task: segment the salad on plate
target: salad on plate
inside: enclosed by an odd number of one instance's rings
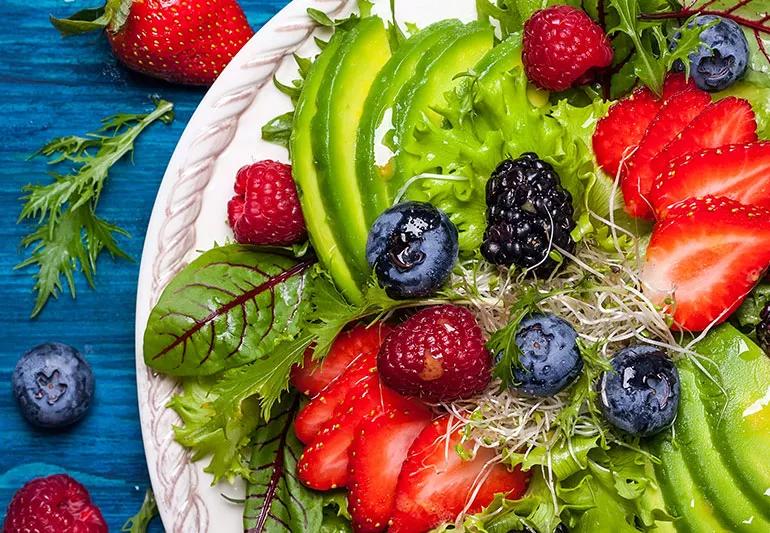
[[[419,27],[379,16],[362,0],[356,13],[339,21],[311,8],[307,13],[319,26],[314,57],[296,57],[297,79],[274,81],[294,106],[262,127],[263,138],[287,147],[287,159],[246,164],[234,177],[234,193],[225,209],[233,237],[198,256],[169,283],[147,321],[143,351],[148,367],[181,380],[181,389],[168,406],[181,416],[175,439],[205,463],[212,482],[245,480],[243,512],[245,531],[334,532],[670,532],[770,532],[770,284],[764,280],[770,261],[770,25],[763,1],[643,0],[556,1],[476,0],[478,20],[468,23],[450,19]]]

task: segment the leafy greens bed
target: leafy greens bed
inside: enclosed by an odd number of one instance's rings
[[[460,259],[445,290],[425,300],[393,300],[367,271],[357,271],[356,247],[339,240],[340,263],[309,226],[313,247],[269,248],[228,243],[201,254],[169,284],[150,316],[144,340],[145,361],[151,368],[182,379],[182,391],[169,404],[183,421],[175,430],[177,441],[193,450],[195,460],[205,460],[214,483],[242,478],[248,482],[243,522],[247,531],[350,531],[349,515],[344,492],[319,493],[303,486],[294,474],[302,447],[291,426],[304,401],[288,385],[292,366],[301,365],[310,346],[315,360],[323,360],[336,337],[349,323],[395,317],[405,309],[451,302],[473,309],[494,353],[502,352],[491,387],[481,396],[436,406],[463,421],[466,441],[497,451],[501,461],[532,473],[528,490],[520,500],[499,497],[480,513],[463,515],[437,529],[496,533],[529,529],[551,533],[562,523],[572,531],[672,530],[683,515],[670,504],[660,464],[670,432],[653,444],[612,431],[597,408],[596,379],[609,368],[610,355],[634,339],[664,348],[722,391],[723,368],[712,352],[699,353],[698,343],[709,336],[672,333],[670,317],[644,295],[639,275],[651,224],[627,216],[615,177],[599,169],[592,147],[592,134],[612,103],[641,84],[661,95],[666,73],[700,47],[702,27],[687,27],[686,18],[699,14],[718,14],[739,23],[749,37],[752,58],[746,78],[716,98],[734,95],[749,100],[756,114],[760,139],[770,138],[770,65],[766,1],[741,1],[599,0],[595,2],[523,0],[476,0],[479,21],[470,29],[485,53],[498,50],[498,58],[458,74],[442,91],[441,101],[410,124],[380,96],[383,114],[372,119],[377,127],[392,120],[378,147],[399,163],[387,184],[374,187],[361,214],[362,224],[370,224],[380,211],[404,198],[428,202],[446,212],[459,230]],[[516,269],[502,270],[485,263],[478,254],[486,223],[485,183],[501,160],[534,151],[555,168],[575,207],[575,253],[553,250],[553,259],[566,266],[546,279],[533,279]],[[519,56],[524,22],[538,9],[555,3],[581,7],[610,34],[615,60],[591,85],[550,94],[529,84]],[[550,399],[528,398],[509,391],[518,355],[514,339],[521,320],[534,311],[557,313],[580,327],[579,347],[586,367],[577,382]],[[274,118],[262,130],[264,139],[288,146],[300,125],[301,109]],[[770,292],[763,284],[736,314],[734,322],[746,332],[752,331]],[[361,1],[360,14],[336,22],[314,9],[308,14],[329,33],[351,32],[370,14],[371,4]],[[298,105],[317,58],[297,58],[299,80],[275,85]],[[386,22],[390,55],[418,36],[417,27]],[[714,334],[725,344],[752,341],[727,325]],[[329,264],[343,263],[353,282],[341,282]],[[321,55],[335,44],[318,39]],[[676,33],[679,46],[669,46]],[[359,151],[355,157],[376,157]]]

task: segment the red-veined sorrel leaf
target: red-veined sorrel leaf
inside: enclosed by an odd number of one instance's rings
[[[290,256],[241,245],[227,245],[207,251],[181,271],[166,288],[150,316],[144,338],[144,358],[149,366],[164,373],[181,376],[208,375],[251,362],[266,356],[280,342],[294,336],[299,330],[306,282],[304,273],[314,261],[298,261]]]
[[[298,398],[293,394],[286,395],[276,407],[272,418],[258,427],[253,440],[253,448],[250,465],[251,478],[247,487],[244,514],[244,529],[246,533],[264,533],[278,531],[303,532],[320,531],[323,518],[323,498],[301,485],[295,476],[297,460],[302,452],[302,447],[291,428],[298,406]]]

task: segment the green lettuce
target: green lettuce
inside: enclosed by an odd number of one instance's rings
[[[485,225],[485,182],[502,159],[519,157],[523,152],[535,152],[554,166],[561,178],[561,183],[572,195],[577,217],[591,211],[606,217],[613,186],[611,180],[597,169],[591,147],[591,136],[597,121],[605,114],[609,104],[597,98],[580,107],[571,104],[565,99],[551,105],[546,95],[530,87],[523,69],[516,68],[501,75],[472,80],[447,93],[445,104],[435,110],[444,118],[440,125],[426,119],[416,128],[412,137],[404,140],[401,148],[417,157],[409,173],[429,177],[414,183],[406,192],[407,197],[432,203],[449,214],[460,231],[460,247],[466,251],[477,250],[481,242]],[[441,176],[462,177],[463,181],[441,179]],[[622,200],[616,195],[616,206],[622,206]]]

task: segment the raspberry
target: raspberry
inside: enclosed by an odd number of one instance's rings
[[[418,312],[396,328],[384,341],[378,355],[378,370],[384,383],[398,392],[410,396],[416,396],[431,402],[451,401],[472,396],[481,392],[488,386],[491,378],[492,357],[485,347],[481,330],[472,313],[464,308],[452,305],[442,305],[428,308]]]
[[[600,26],[593,21],[584,11],[570,6],[558,5],[538,11],[525,23],[524,30],[522,59],[526,73],[530,81],[544,89],[552,91],[563,91],[573,86],[588,83],[593,79],[594,71],[608,66],[612,63],[613,51],[609,39]]]
[[[236,195],[228,202],[228,218],[237,242],[245,244],[285,246],[302,242],[306,237],[306,229],[296,189],[291,172],[291,166],[270,160],[265,160],[241,168],[236,175],[235,190]]]
[[[58,474],[43,478],[34,479],[17,491],[9,505],[3,528],[4,533],[30,532],[49,533],[106,533],[108,528],[100,510],[93,503],[85,487],[66,474]]]

